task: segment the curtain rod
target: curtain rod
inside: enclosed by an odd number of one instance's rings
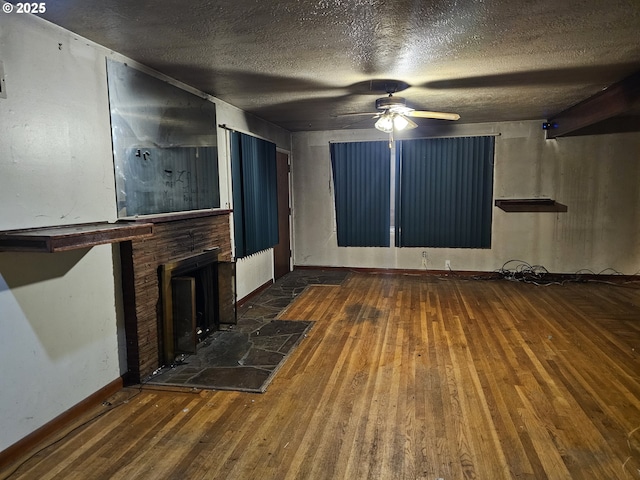
[[[501,136],[500,132],[496,133],[472,134],[444,135],[424,136],[419,136],[407,138],[394,138],[395,142],[407,140],[436,139],[437,138],[453,138],[476,137],[494,136],[493,137]],[[388,142],[388,139],[357,139],[353,140],[329,140],[329,143],[347,143],[370,142],[378,142],[376,141],[384,142]]]
[[[218,127],[228,131],[240,133],[260,139],[277,145],[275,141],[268,138],[245,131],[230,127],[225,124],[218,124]]]

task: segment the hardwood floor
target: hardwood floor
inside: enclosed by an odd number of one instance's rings
[[[279,318],[316,321],[315,326],[284,365],[265,394],[202,391],[190,393],[127,388],[110,400],[114,404],[130,399],[26,461],[11,478],[118,479],[424,479],[640,479],[640,289],[591,283],[543,287],[504,281],[477,281],[426,276],[360,274],[352,273],[342,286],[311,286]]]

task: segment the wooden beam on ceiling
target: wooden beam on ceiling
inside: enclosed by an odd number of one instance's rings
[[[640,100],[640,70],[587,99],[563,111],[549,119],[548,124],[557,126],[546,129],[547,139],[557,138],[568,134],[574,131],[624,113],[634,108]]]

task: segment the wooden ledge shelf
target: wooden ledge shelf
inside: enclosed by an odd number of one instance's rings
[[[0,252],[34,252],[53,253],[91,247],[97,245],[121,242],[140,238],[152,235],[153,225],[150,223],[118,224],[103,222],[93,223],[68,225],[6,231],[0,232]]]
[[[540,198],[534,199],[501,199],[495,200],[495,206],[506,212],[567,212],[568,210],[567,206],[559,203],[552,199]]]
[[[233,211],[229,209],[217,209],[213,210],[188,211],[184,212],[176,212],[161,214],[154,214],[131,217],[124,217],[118,220],[118,222],[147,223],[164,223],[176,221],[207,217],[223,215],[227,215]]]

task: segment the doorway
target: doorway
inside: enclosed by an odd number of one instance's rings
[[[277,174],[278,215],[278,225],[279,243],[274,246],[274,279],[278,279],[290,271],[290,259],[291,255],[290,240],[290,218],[289,189],[289,157],[287,153],[276,152]]]

